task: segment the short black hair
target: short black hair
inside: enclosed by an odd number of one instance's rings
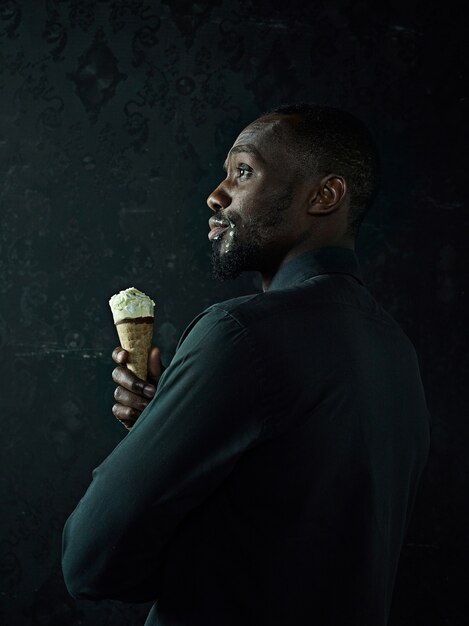
[[[363,122],[349,112],[329,106],[305,102],[293,104],[285,104],[263,114],[262,117],[273,114],[290,115],[298,116],[300,122],[291,129],[295,152],[298,144],[298,157],[303,166],[320,176],[335,173],[343,176],[347,183],[350,200],[348,235],[356,237],[365,214],[373,203],[377,193],[380,173],[380,162],[378,149],[370,132]]]

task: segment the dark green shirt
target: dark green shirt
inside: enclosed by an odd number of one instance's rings
[[[63,569],[67,586],[73,597],[131,602],[156,601],[146,623],[161,626],[383,626],[387,623],[398,560],[420,477],[429,452],[430,422],[414,347],[399,326],[378,304],[363,283],[354,251],[344,248],[314,249],[286,263],[277,273],[267,291],[214,304],[197,316],[183,332],[172,360],[160,380],[156,394],[131,431],[94,472],[92,483],[64,526]]]

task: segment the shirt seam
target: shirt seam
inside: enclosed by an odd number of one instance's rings
[[[275,285],[275,277],[266,292],[287,289],[306,281],[320,276],[335,275],[340,275],[352,277],[363,286],[367,287],[360,272],[351,269],[349,270],[320,270],[312,274],[308,271],[304,271],[296,275],[289,278],[286,276],[278,278],[279,285]]]
[[[390,328],[403,331],[393,323],[388,321],[382,317],[374,315],[364,312],[362,308],[351,303],[339,300],[325,299],[318,299],[316,303],[323,304],[337,304],[359,311],[364,317],[381,322]],[[220,310],[225,314],[230,316],[242,328],[247,330],[248,328],[229,311],[224,308],[220,302],[211,306],[221,309]],[[285,289],[297,289],[301,288],[301,284],[297,284]]]

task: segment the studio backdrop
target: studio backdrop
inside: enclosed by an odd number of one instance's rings
[[[156,300],[155,341],[167,366],[184,327],[209,304],[261,290],[259,275],[252,272],[219,284],[211,279],[207,196],[223,177],[222,163],[239,130],[263,112],[280,104],[304,100],[339,106],[366,122],[381,150],[383,178],[379,195],[362,226],[357,249],[368,288],[402,326],[416,348],[433,423],[433,445],[401,556],[390,626],[466,626],[468,622],[468,480],[469,476],[467,383],[469,364],[464,308],[467,297],[467,174],[463,156],[467,133],[467,48],[463,17],[448,7],[422,1],[373,4],[355,0],[274,2],[270,0],[148,1],[0,0],[0,273],[1,487],[1,623],[9,626],[38,625],[126,626],[143,624],[149,606],[76,601],[67,594],[60,567],[62,526],[91,480],[91,472],[127,433],[112,414],[114,392],[112,350],[119,344],[108,301],[113,294],[133,285]]]

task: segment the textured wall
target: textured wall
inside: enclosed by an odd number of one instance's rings
[[[467,404],[462,392],[469,373],[468,344],[464,331],[465,261],[468,232],[462,135],[467,134],[467,47],[463,36],[464,20],[455,10],[426,2],[392,2],[372,12],[363,0],[260,2],[252,0],[149,1],[0,0],[0,185],[1,213],[0,250],[2,425],[1,520],[2,625],[142,625],[147,606],[73,601],[65,591],[60,568],[61,531],[65,520],[91,479],[90,473],[126,433],[112,415],[113,392],[111,352],[118,342],[108,304],[110,295],[132,285],[152,295],[157,305],[156,343],[163,348],[163,362],[168,363],[183,329],[197,313],[213,302],[260,290],[257,274],[249,273],[230,283],[216,284],[210,277],[206,197],[222,174],[221,162],[243,125],[270,107],[289,100],[313,99],[351,110],[368,123],[382,149],[385,174],[381,194],[363,226],[357,248],[370,289],[403,326],[417,348],[434,423],[434,445],[402,556],[391,625],[468,625],[469,611],[463,602],[467,588],[469,470]]]

